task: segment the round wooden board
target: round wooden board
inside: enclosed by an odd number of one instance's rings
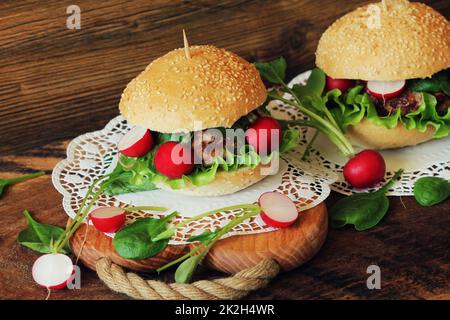
[[[325,204],[321,203],[317,206],[300,213],[298,221],[294,225],[271,232],[257,234],[233,236],[217,242],[205,259],[205,264],[209,267],[227,273],[234,273],[256,264],[264,258],[273,258],[279,263],[283,271],[290,270],[299,266],[313,257],[321,247],[325,240],[328,228],[328,218]],[[70,243],[72,250],[77,257],[82,249],[79,258],[86,266],[94,270],[96,261],[102,257],[108,257],[115,263],[132,270],[139,271],[152,271],[189,251],[190,245],[170,245],[162,252],[151,258],[139,260],[130,260],[121,258],[114,249],[111,238],[98,231],[94,227],[83,224],[72,237]],[[83,245],[86,233],[86,241]]]

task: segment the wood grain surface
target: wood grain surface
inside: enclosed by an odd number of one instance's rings
[[[278,262],[283,272],[289,271],[299,267],[310,260],[320,249],[325,241],[328,231],[328,218],[326,205],[323,203],[300,213],[295,224],[287,228],[282,228],[274,232],[232,237],[221,240],[211,250],[207,256],[205,261],[205,265],[216,270],[228,273],[236,273],[246,268],[252,267],[265,258],[271,258]]]
[[[0,154],[0,177],[6,177],[41,169],[50,173],[57,161],[64,158],[67,140],[87,131],[101,129],[117,112],[117,103],[124,86],[154,58],[182,44],[181,29],[186,28],[192,44],[210,43],[236,52],[250,60],[262,60],[284,55],[289,61],[289,77],[313,67],[315,48],[320,35],[326,27],[341,15],[368,1],[351,0],[267,1],[118,1],[76,1],[82,12],[81,30],[67,30],[66,25],[66,7],[74,1],[2,0],[0,4]],[[431,208],[422,208],[410,197],[392,197],[390,212],[380,225],[370,231],[358,232],[350,228],[331,230],[321,251],[306,265],[279,276],[265,289],[251,294],[250,299],[423,299],[450,299],[449,261],[450,217],[450,201]],[[64,226],[66,221],[59,195],[52,185],[50,175],[10,187],[0,201],[0,299],[44,299],[47,293],[32,282],[31,265],[38,254],[16,244],[17,233],[27,225],[21,211],[28,208],[39,221]],[[82,267],[82,290],[53,292],[51,299],[121,299],[126,297],[110,292],[92,272]],[[366,268],[372,264],[380,265],[382,275],[382,290],[368,290],[366,286]],[[450,19],[450,2],[446,0],[425,1]],[[211,278],[221,274],[205,269],[196,278]],[[332,194],[326,205],[332,205],[340,196]],[[160,278],[172,282],[173,274],[163,273]]]
[[[426,208],[420,207],[412,197],[390,197],[390,210],[378,227],[360,233],[350,227],[336,230],[331,229],[324,245],[317,255],[309,262],[303,266],[279,276],[266,288],[250,295],[249,299],[450,299],[450,265],[449,261],[450,235],[450,200],[437,206]],[[64,226],[67,219],[62,207],[62,197],[52,186],[50,175],[11,186],[0,201],[0,299],[45,299],[46,291],[36,285],[31,278],[31,266],[39,254],[21,246],[16,241],[17,235],[27,224],[22,214],[23,209],[28,209],[38,221]],[[36,170],[45,170],[50,174],[52,168],[65,154],[67,142],[30,150],[25,153],[0,158],[2,178]],[[111,292],[103,285],[94,272],[82,267],[82,290],[68,290],[52,293],[51,299],[121,299],[126,297]],[[382,278],[382,290],[368,290],[366,286],[367,266],[377,264],[381,268]],[[221,276],[218,272],[204,269],[197,274],[195,279],[207,279]],[[173,272],[162,273],[158,279],[173,282]],[[333,193],[326,201],[327,206],[331,206],[341,196]]]
[[[11,153],[63,139],[73,138],[84,132],[100,127],[118,113],[117,107],[120,96],[126,84],[141,71],[155,58],[182,45],[181,29],[186,27],[191,44],[212,44],[234,51],[251,61],[270,59],[283,55],[288,59],[290,77],[314,66],[314,54],[318,39],[327,26],[344,13],[369,1],[353,0],[289,1],[285,0],[177,1],[154,0],[150,1],[96,1],[80,0],[75,2],[81,8],[81,30],[70,30],[66,28],[66,7],[75,3],[71,0],[52,0],[48,1],[30,0],[2,0],[0,4],[0,116],[0,154]],[[449,2],[445,0],[427,1],[449,17]]]
[[[70,247],[75,256],[87,267],[95,271],[96,262],[103,257],[108,257],[114,263],[134,271],[149,272],[153,271],[174,260],[182,256],[189,251],[190,245],[169,245],[161,252],[151,258],[143,259],[125,259],[120,256],[115,249],[112,242],[112,238],[108,237],[103,233],[96,230],[95,227],[83,224],[74,234],[70,240]],[[70,218],[68,222],[73,221]]]
[[[205,258],[204,262],[206,266],[216,270],[228,273],[236,273],[246,268],[254,266],[264,259],[269,258],[276,260],[283,271],[288,271],[296,268],[308,261],[317,253],[325,241],[328,229],[328,218],[325,204],[321,203],[317,206],[301,212],[296,223],[287,228],[281,228],[275,232],[235,236],[218,241]],[[107,257],[114,263],[135,271],[153,271],[180,257],[198,245],[196,242],[189,245],[168,245],[163,251],[152,257],[145,259],[129,260],[119,256],[112,243],[112,239],[90,226],[82,225],[73,236],[70,241],[72,251],[84,265],[95,271],[96,262],[103,257]]]

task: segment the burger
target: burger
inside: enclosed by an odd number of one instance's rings
[[[267,91],[255,66],[237,55],[226,50],[207,45],[203,45],[173,50],[150,63],[145,70],[130,82],[122,94],[119,106],[120,112],[130,125],[135,126],[118,143],[120,153],[117,165],[112,173],[106,194],[115,194],[151,190],[157,188],[194,196],[217,196],[234,193],[258,182],[268,175],[263,169],[271,160],[296,146],[299,138],[299,132],[272,118],[266,108]]]
[[[450,25],[444,16],[425,4],[403,0],[387,0],[359,8],[345,15],[332,24],[321,36],[316,53],[316,64],[326,75],[326,90],[340,90],[341,96],[327,105],[352,143],[365,148],[380,149],[396,148],[414,145],[433,139],[447,137],[450,131],[450,86],[449,77],[450,57]]]

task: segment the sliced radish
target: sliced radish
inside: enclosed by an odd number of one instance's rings
[[[298,212],[296,207],[294,203],[290,198],[283,194],[276,192],[266,192],[260,196],[258,202],[262,209],[260,215],[264,222],[268,225],[274,227],[287,227],[293,224],[297,220],[298,216]]]
[[[126,212],[124,209],[116,207],[100,207],[91,212],[89,216],[94,225],[97,230],[108,233],[115,232],[121,228],[125,224],[126,216]]]
[[[32,275],[35,282],[42,286],[47,288],[56,290],[65,288],[67,284],[72,278],[74,274],[74,267],[72,262],[70,258],[66,255],[57,253],[59,254],[46,254],[39,257],[34,263],[32,269]]]
[[[367,89],[370,94],[376,98],[382,99],[386,100],[394,97],[400,94],[403,90],[405,86],[406,82],[405,80],[401,80],[397,81],[391,81],[387,82],[379,81],[367,81]]]
[[[149,152],[153,145],[153,141],[152,136],[149,130],[141,127],[133,127],[130,131],[125,134],[119,142],[118,145],[119,152],[129,157],[139,157],[144,155]]]

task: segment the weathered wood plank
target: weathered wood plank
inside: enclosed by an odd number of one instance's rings
[[[330,230],[327,240],[320,251],[310,262],[275,279],[267,288],[254,293],[248,298],[265,299],[347,299],[351,298],[366,299],[450,299],[450,280],[448,276],[450,269],[448,258],[450,233],[450,201],[434,207],[421,208],[412,197],[390,197],[391,208],[386,218],[375,228],[361,233],[349,228]],[[44,299],[46,291],[34,284],[31,278],[32,261],[39,255],[21,246],[16,241],[17,233],[26,227],[26,222],[22,215],[23,209],[28,209],[38,221],[64,226],[67,218],[62,209],[61,197],[52,186],[50,176],[46,176],[15,185],[8,189],[1,200],[0,219],[0,291],[2,298],[15,299]],[[82,290],[66,290],[52,293],[52,299],[101,299],[124,298],[111,292],[104,286],[92,271],[82,267]],[[366,269],[371,263],[381,267],[382,290],[368,290],[366,286]],[[214,277],[221,274],[210,270],[204,270],[197,274],[196,279]],[[164,272],[159,279],[173,282],[173,272]],[[334,194],[327,201],[328,207],[341,196]],[[40,169],[45,168],[40,165],[26,168]],[[10,158],[11,162],[15,163],[15,158]]]
[[[1,19],[0,32],[0,152],[2,154],[23,150],[57,140],[72,138],[82,133],[102,126],[117,113],[117,105],[121,93],[128,81],[134,77],[153,59],[172,49],[182,45],[181,28],[187,28],[191,44],[213,44],[237,52],[249,60],[268,59],[283,55],[288,59],[290,76],[312,67],[314,62],[314,53],[318,39],[325,28],[339,16],[355,7],[368,1],[355,0],[338,2],[332,0],[316,1],[241,1],[237,0],[184,2],[172,1],[77,1],[82,15],[81,30],[66,30],[66,8],[72,1],[28,1],[1,1],[0,6]],[[446,0],[428,1],[435,7],[448,14],[449,6]]]

